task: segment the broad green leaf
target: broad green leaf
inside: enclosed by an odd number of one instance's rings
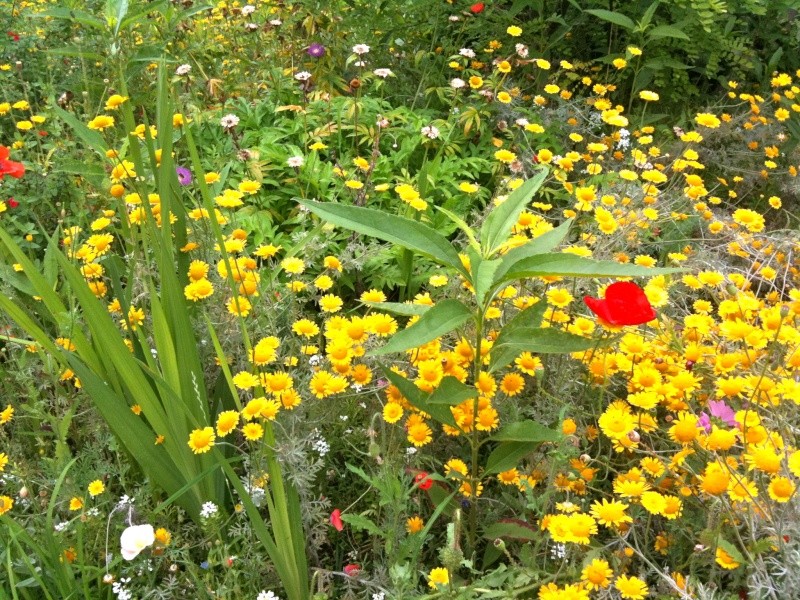
[[[480,252],[480,245],[475,235],[474,231],[463,219],[453,212],[441,206],[435,206],[435,209],[441,212],[451,220],[467,237],[469,244],[475,252]]]
[[[584,11],[601,19],[620,26],[629,31],[633,30],[636,26],[633,20],[621,13],[603,9],[587,9]]]
[[[381,368],[388,380],[397,387],[400,392],[407,401],[418,409],[429,414],[436,420],[442,423],[455,427],[457,426],[454,418],[450,410],[448,405],[440,403],[436,404],[428,402],[428,394],[422,391],[415,385],[411,381],[386,367],[381,364]]]
[[[690,41],[690,37],[680,29],[672,25],[659,25],[650,30],[647,34],[648,38],[652,39],[669,38],[685,40],[686,41]]]
[[[114,37],[118,35],[122,22],[122,21],[127,14],[129,6],[129,0],[106,0],[104,14],[107,24],[112,29]]]
[[[527,442],[532,443],[555,442],[559,441],[563,437],[560,432],[550,429],[535,421],[531,420],[525,420],[512,423],[504,427],[498,432],[489,438],[490,441],[511,442]]]
[[[79,24],[97,29],[103,30],[106,26],[105,22],[101,19],[81,10],[64,7],[54,7],[40,12],[32,12],[29,16],[36,18],[45,18],[49,17],[69,20]]]
[[[428,305],[406,303],[384,302],[364,302],[365,305],[375,309],[400,315],[409,316],[423,315],[432,307]]]
[[[473,284],[475,292],[476,300],[479,306],[483,307],[486,297],[493,285],[496,272],[501,263],[501,259],[484,259],[477,255],[471,258],[471,270],[473,274]]]
[[[484,475],[489,475],[496,474],[517,467],[522,459],[536,449],[539,445],[538,443],[522,442],[504,442],[499,444],[491,453],[487,459]]]
[[[385,538],[387,534],[371,520],[363,515],[355,514],[341,514],[341,520],[355,528],[353,529],[366,531],[371,534],[380,538]]]
[[[655,12],[661,0],[654,0],[646,10],[641,19],[638,23],[636,28],[638,32],[643,32],[647,29],[651,22]]]
[[[439,302],[427,311],[411,326],[399,331],[392,336],[387,344],[382,347],[372,351],[368,354],[375,356],[404,351],[427,343],[452,331],[467,322],[473,315],[471,310],[459,301],[452,299],[448,299]]]
[[[426,225],[409,219],[373,209],[334,203],[325,203],[302,199],[298,202],[325,220],[337,225],[420,253],[439,263],[454,268],[466,276],[469,275],[462,265],[457,252],[450,242],[445,237]]]
[[[505,242],[509,234],[532,197],[541,186],[549,172],[545,167],[535,175],[526,181],[518,188],[511,193],[505,201],[498,206],[493,208],[481,227],[481,245],[484,256],[490,257],[501,244]]]
[[[521,521],[511,520],[504,520],[490,525],[483,530],[483,537],[490,539],[503,538],[510,538],[520,540],[535,540],[541,538],[541,533],[534,527]]]
[[[580,277],[650,277],[686,271],[680,268],[654,268],[620,263],[613,261],[599,261],[581,257],[567,253],[548,253],[522,259],[509,266],[505,275],[495,283],[500,283],[530,277],[555,276]]]
[[[59,56],[67,56],[81,58],[88,60],[99,61],[103,61],[106,57],[103,55],[98,53],[87,51],[78,47],[64,47],[62,48],[54,48],[42,50],[43,53]]]
[[[501,260],[501,264],[495,272],[495,281],[499,280],[507,273],[510,268],[522,259],[550,252],[556,248],[564,239],[568,233],[573,221],[569,219],[557,227],[506,253]]]
[[[453,406],[472,398],[476,398],[478,394],[476,389],[463,383],[454,377],[450,376],[446,376],[441,381],[439,385],[431,394],[427,401],[430,405],[438,405]]]
[[[531,352],[541,354],[563,354],[590,349],[598,344],[597,340],[580,336],[554,328],[524,328],[516,328],[505,335],[494,344],[490,352],[489,372],[493,372],[508,364],[523,352]]]

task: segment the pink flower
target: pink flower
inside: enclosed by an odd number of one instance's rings
[[[341,510],[337,508],[337,509],[333,510],[330,516],[330,522],[333,527],[338,531],[343,531],[343,523],[341,519]]]
[[[359,573],[361,569],[360,565],[356,564],[349,564],[343,567],[344,573],[348,576],[354,576]]]

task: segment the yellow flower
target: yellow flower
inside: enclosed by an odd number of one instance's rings
[[[3,494],[0,498],[0,515],[4,514],[11,510],[14,504],[14,500],[10,497]]]
[[[649,102],[658,101],[660,98],[658,93],[652,91],[646,90],[642,90],[639,94],[639,98],[645,101]]]
[[[28,131],[32,129],[33,127],[33,123],[27,120],[23,120],[16,123],[17,130],[18,129],[22,131]]]
[[[91,482],[88,486],[88,492],[90,496],[95,497],[101,494],[105,491],[105,486],[103,482],[99,479]]]
[[[496,151],[494,155],[496,160],[508,164],[513,162],[517,159],[516,154],[508,150],[502,149],[497,151]]]
[[[626,514],[626,510],[630,505],[616,500],[608,501],[605,497],[601,501],[593,502],[590,513],[594,516],[598,523],[607,527],[615,527],[623,524],[632,522],[632,517]]]
[[[429,588],[436,589],[440,585],[444,586],[449,584],[449,573],[447,569],[442,567],[438,567],[431,570],[428,579]]]
[[[280,264],[283,269],[288,273],[293,275],[300,274],[305,270],[305,263],[301,259],[294,257],[289,257],[282,260]]]
[[[789,501],[794,494],[796,489],[796,486],[792,480],[784,476],[779,476],[773,478],[768,487],[768,493],[771,499],[779,503],[785,503]]]
[[[710,113],[698,113],[695,118],[698,125],[703,126],[710,128],[718,128],[721,123],[720,119],[714,115]]]
[[[196,302],[202,299],[207,298],[213,294],[214,288],[210,281],[204,277],[203,277],[195,281],[193,281],[184,288],[184,294],[187,299]]]
[[[216,427],[216,434],[221,437],[224,437],[230,433],[238,424],[240,415],[239,415],[238,411],[232,410],[220,412],[217,418]]]
[[[342,308],[343,304],[343,300],[337,296],[333,294],[327,294],[321,298],[319,302],[320,308],[323,312],[329,313],[333,313],[337,312]]]
[[[82,509],[84,505],[84,500],[78,497],[73,497],[70,501],[69,506],[69,510],[73,511],[77,511]]]
[[[256,441],[262,438],[264,433],[263,427],[259,424],[254,422],[250,422],[242,427],[242,432],[245,438],[249,441]]]
[[[581,578],[586,584],[587,589],[592,590],[606,588],[610,585],[613,574],[613,570],[609,566],[607,561],[600,559],[595,559],[582,570]]]
[[[720,566],[725,569],[729,570],[733,570],[739,567],[740,563],[734,559],[731,555],[722,548],[721,547],[717,547],[715,555],[715,562]]]
[[[520,27],[511,25],[507,29],[507,34],[513,37],[517,37],[522,34],[522,30]]]
[[[128,97],[119,95],[117,94],[113,94],[107,99],[105,107],[106,110],[113,110],[118,108],[125,102],[129,99]]]
[[[413,534],[418,533],[423,530],[424,526],[424,521],[420,516],[416,515],[407,519],[406,524],[406,529],[409,534]]]
[[[627,66],[627,62],[625,59],[621,58],[617,58],[612,61],[613,66],[618,69],[622,69],[626,67]]]
[[[215,436],[213,427],[207,427],[200,429],[196,429],[190,433],[188,444],[193,453],[200,454],[208,452],[215,444],[216,435]]]
[[[388,402],[384,407],[382,415],[385,422],[392,424],[395,423],[401,419],[403,415],[403,409],[401,405],[397,403],[393,402]]]
[[[624,575],[620,575],[615,582],[615,587],[620,594],[621,598],[625,600],[641,600],[647,596],[649,592],[646,583],[637,577],[634,576],[630,577]]]

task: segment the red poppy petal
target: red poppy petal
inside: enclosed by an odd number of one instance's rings
[[[338,531],[343,531],[343,523],[341,519],[341,509],[335,509],[330,516],[330,522],[333,527]]]
[[[606,301],[588,296],[584,297],[584,301],[591,311],[596,314],[599,318],[608,323],[612,323],[613,317],[610,312]]]
[[[609,310],[614,320],[609,322],[620,325],[636,325],[648,322],[656,318],[656,313],[644,292],[636,283],[623,281],[613,283],[606,289],[605,300],[608,304]]]

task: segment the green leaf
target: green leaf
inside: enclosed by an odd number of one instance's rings
[[[489,369],[490,374],[506,366],[523,352],[534,352],[538,354],[567,354],[571,352],[581,352],[597,345],[597,340],[590,339],[551,327],[520,327],[508,332],[501,332],[490,352]]]
[[[428,311],[432,306],[427,305],[407,303],[381,302],[363,302],[369,307],[399,315],[410,316],[422,315]]]
[[[478,394],[476,389],[463,383],[454,377],[450,376],[446,376],[441,381],[439,385],[433,392],[427,400],[430,405],[437,405],[454,406],[472,398],[476,398]]]
[[[366,517],[358,514],[341,514],[341,520],[355,528],[353,529],[366,531],[371,534],[380,538],[385,538],[386,536],[382,529],[377,526],[373,521]]]
[[[107,26],[103,20],[84,11],[63,7],[55,7],[39,12],[33,12],[30,16],[34,18],[45,18],[49,17],[68,20],[78,23],[85,26],[103,30]]]
[[[535,540],[540,538],[541,534],[535,527],[521,521],[511,520],[505,520],[490,525],[483,530],[483,537],[490,539],[505,538],[510,538],[520,540]]]
[[[505,242],[514,225],[534,194],[541,186],[550,171],[542,168],[538,173],[524,183],[510,194],[508,198],[498,206],[492,209],[481,228],[481,243],[484,256],[490,257],[501,244]]]
[[[655,0],[646,10],[638,24],[637,31],[644,32],[650,24],[652,20],[654,14],[661,0]]]
[[[496,474],[517,467],[522,459],[536,449],[539,444],[526,442],[506,442],[498,445],[491,453],[487,459],[485,471],[485,475]]]
[[[620,263],[613,261],[598,261],[578,256],[568,253],[548,253],[522,259],[509,266],[507,272],[497,283],[532,277],[550,276],[595,277],[648,277],[682,272],[686,269],[676,268],[654,268]]]
[[[467,224],[463,219],[453,212],[441,206],[435,206],[435,209],[447,216],[468,238],[469,244],[475,252],[480,252],[480,245],[476,237],[473,229],[467,225]]]
[[[414,385],[411,381],[386,367],[381,364],[381,368],[388,380],[395,385],[406,400],[415,407],[420,410],[431,415],[437,421],[457,428],[455,420],[449,408],[449,406],[443,403],[429,403],[429,396]]]
[[[568,219],[557,227],[537,237],[521,246],[515,248],[506,253],[501,260],[501,264],[495,272],[495,283],[504,276],[513,265],[522,259],[550,252],[560,244],[568,234],[573,221],[572,219]]]
[[[478,256],[471,257],[471,269],[473,273],[473,284],[478,305],[482,307],[487,295],[493,286],[497,269],[501,266],[501,259],[483,259]]]
[[[299,203],[327,221],[350,230],[382,240],[420,253],[441,264],[452,267],[468,277],[469,275],[462,265],[456,250],[446,238],[428,226],[410,219],[389,214],[383,211],[367,208],[334,203],[326,203],[301,199]]]
[[[369,355],[376,356],[404,351],[427,343],[459,327],[468,321],[473,315],[469,308],[459,301],[452,299],[448,299],[439,302],[429,309],[413,325],[394,334],[386,345],[370,352]]]
[[[533,420],[525,420],[512,423],[502,428],[500,431],[489,438],[490,441],[511,442],[527,442],[532,443],[555,442],[560,441],[563,436],[560,432],[553,430]]]
[[[493,372],[507,365],[523,352],[531,352],[541,354],[563,354],[590,349],[598,344],[597,340],[576,335],[562,330],[551,328],[520,327],[508,332],[496,341],[490,352],[489,372]]]
[[[659,25],[650,30],[647,34],[648,38],[653,39],[669,38],[685,40],[689,42],[691,38],[685,33],[683,31],[672,25]]]
[[[588,13],[601,19],[617,25],[631,32],[636,26],[633,20],[621,13],[603,9],[586,9],[584,12]]]

